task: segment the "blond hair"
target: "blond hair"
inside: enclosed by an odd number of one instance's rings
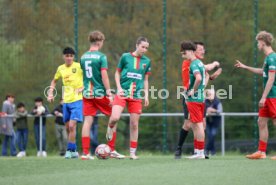
[[[271,46],[274,39],[272,34],[266,31],[262,31],[258,33],[256,37],[256,40],[259,40],[264,42],[267,46]]]
[[[96,42],[105,40],[105,37],[103,33],[97,30],[95,31],[90,32],[88,39],[90,42],[91,43],[95,43]]]

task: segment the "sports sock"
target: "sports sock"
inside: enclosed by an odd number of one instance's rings
[[[137,141],[130,141],[130,154],[135,154],[136,152],[137,147],[138,143]]]
[[[196,139],[194,139],[194,154],[196,154],[198,149],[198,144]]]
[[[68,142],[67,146],[67,150],[70,151],[74,152],[75,150],[76,152],[76,144],[71,142]]]
[[[197,141],[197,149],[199,150],[203,150],[205,145],[205,142],[203,141]]]
[[[183,144],[184,143],[189,131],[184,130],[186,129],[181,128],[179,136],[178,145],[177,146],[178,148],[182,148]]]
[[[108,141],[108,145],[111,149],[111,151],[114,151],[115,150],[116,136],[116,132],[113,132],[112,140]]]
[[[89,152],[90,146],[90,137],[82,137],[82,146],[83,152],[86,156]]]
[[[267,143],[261,140],[259,140],[259,146],[258,150],[262,152],[266,152],[267,147]]]

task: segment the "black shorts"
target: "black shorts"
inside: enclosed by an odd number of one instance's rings
[[[189,114],[188,109],[186,103],[185,97],[183,95],[182,105],[183,107],[184,119],[189,119]]]

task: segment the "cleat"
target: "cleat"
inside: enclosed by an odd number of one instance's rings
[[[195,154],[193,155],[185,158],[190,159],[205,159],[205,155],[203,154]]]
[[[81,159],[82,160],[94,160],[94,157],[90,155],[92,154],[87,153],[89,154],[82,154]]]
[[[107,141],[111,141],[113,137],[113,128],[110,128],[108,124],[106,136]]]
[[[265,159],[266,157],[266,156],[265,152],[258,151],[252,154],[246,155],[246,158],[251,159]]]
[[[71,158],[78,158],[79,156],[78,152],[76,151],[72,152],[71,153]]]
[[[72,157],[72,152],[67,150],[64,157],[66,158],[64,159],[71,159]]]
[[[274,157],[271,157],[271,160],[276,160],[276,156],[272,156]]]
[[[125,158],[125,155],[123,155],[114,150],[115,151],[110,152],[110,158],[123,159]]]
[[[177,148],[175,152],[175,159],[181,159],[182,153],[182,149],[181,148]]]
[[[130,159],[133,160],[138,160],[140,158],[134,154],[130,154]]]
[[[37,157],[41,157],[42,156],[42,152],[38,151],[37,153]]]

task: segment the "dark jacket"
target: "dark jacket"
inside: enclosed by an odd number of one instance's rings
[[[47,106],[43,105],[45,109],[45,112],[41,115],[43,116],[42,119],[42,124],[45,125],[46,123],[46,117],[45,116],[49,114],[49,110],[48,110]],[[39,119],[40,121],[39,116],[36,116],[34,119],[34,124],[39,124]],[[36,115],[37,111],[37,107],[35,106],[32,111],[31,113],[32,115]]]
[[[60,105],[56,106],[52,113],[55,117],[56,116],[55,120],[55,123],[61,125],[65,125],[65,123],[63,121],[63,117],[61,116],[57,116],[55,114],[56,111],[60,113],[63,113],[63,105],[62,104],[58,104]]]
[[[19,112],[17,110],[15,115],[16,117],[16,128],[19,129],[28,129],[27,120],[27,116],[28,112],[26,110],[23,112]]]
[[[222,105],[220,101],[216,96],[212,101],[208,99],[205,100],[205,110],[206,112],[207,108],[211,107],[217,110],[217,113],[221,113],[223,111],[222,109]],[[206,123],[209,124],[213,124],[219,126],[219,125],[221,122],[221,116],[219,115],[215,116],[207,116],[206,119]]]

